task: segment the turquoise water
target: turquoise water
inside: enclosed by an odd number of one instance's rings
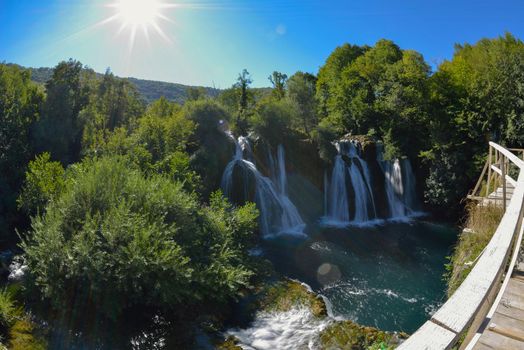
[[[416,221],[411,223],[392,223],[371,227],[325,228],[318,227],[305,239],[288,236],[281,236],[264,242],[262,248],[265,256],[272,261],[276,270],[286,276],[306,283],[329,300],[333,316],[352,320],[364,325],[377,327],[384,330],[412,332],[422,325],[444,301],[446,286],[442,278],[446,260],[456,239],[457,231],[447,226],[421,221]]]

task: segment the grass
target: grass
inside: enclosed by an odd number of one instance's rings
[[[446,277],[448,284],[448,289],[447,293],[450,297],[464,280],[472,269],[477,258],[491,239],[498,226],[503,215],[503,208],[492,205],[483,206],[472,203],[467,209],[467,218],[465,227],[471,232],[462,232],[446,267]]]
[[[16,306],[14,298],[12,293],[6,289],[5,289],[0,292],[0,324],[4,330],[10,327],[23,312]]]
[[[47,344],[45,340],[41,337],[35,335],[37,331],[35,323],[34,323],[27,314],[21,319],[17,320],[10,329],[9,332],[10,337],[9,344],[9,348],[13,350],[43,350],[47,349]]]
[[[0,291],[0,350],[6,349],[19,350],[43,350],[47,348],[47,344],[43,338],[36,333],[40,333],[36,325],[22,307],[18,306],[15,296],[17,290],[16,285],[12,288]]]
[[[493,176],[490,182],[490,190],[489,188],[490,193],[489,194],[488,191],[487,184],[487,180],[483,180],[480,187],[479,194],[480,197],[486,197],[492,192],[496,190],[498,188],[502,186],[502,181],[501,183],[500,177],[497,177]]]

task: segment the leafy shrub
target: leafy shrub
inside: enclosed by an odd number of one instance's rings
[[[274,100],[270,100],[258,106],[257,110],[253,117],[251,122],[254,130],[257,134],[274,146],[284,142],[284,141],[291,132],[291,127],[292,125],[298,117],[298,112],[296,106],[288,100],[283,99],[278,101]]]
[[[37,331],[35,323],[26,315],[22,318],[16,321],[9,331],[10,340],[9,341],[9,349],[14,350],[43,350],[47,349],[47,343],[41,336],[37,335]]]
[[[15,322],[16,318],[20,313],[20,309],[16,307],[14,299],[11,293],[7,289],[3,289],[5,290],[0,291],[0,325],[3,329],[3,333],[5,334],[5,330],[9,327]]]
[[[44,214],[34,218],[29,238],[22,244],[26,252],[30,280],[56,308],[69,304],[77,313],[88,310],[115,320],[125,309],[135,306],[148,306],[170,311],[178,306],[211,301],[225,301],[237,295],[242,288],[248,287],[253,274],[247,252],[252,245],[257,213],[253,203],[234,210],[219,194],[213,195],[209,207],[201,207],[194,196],[186,193],[180,184],[161,176],[146,177],[121,157],[85,161],[68,171],[65,189],[58,199],[49,203]]]
[[[222,106],[215,102],[210,100],[199,100],[189,102],[184,105],[182,112],[185,118],[192,121],[196,126],[194,134],[190,137],[188,151],[191,155],[190,163],[192,168],[196,171],[201,178],[203,186],[202,191],[205,198],[220,185],[220,180],[226,164],[230,161],[234,151],[234,146],[224,132],[231,118],[229,114]]]
[[[5,339],[5,343],[9,345],[9,349],[20,350],[41,350],[46,349],[46,344],[42,337],[37,334],[36,326],[29,316],[25,314],[22,308],[17,305],[12,290],[5,289],[0,292],[0,341]],[[1,342],[0,349],[7,349]]]
[[[49,200],[58,195],[62,190],[64,186],[64,170],[60,162],[50,160],[50,154],[46,152],[38,156],[34,160],[30,162],[27,170],[25,183],[18,201],[18,205],[30,214],[34,214],[43,209]]]

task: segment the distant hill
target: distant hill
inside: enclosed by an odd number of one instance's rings
[[[158,81],[146,80],[134,78],[124,78],[136,86],[138,91],[146,102],[149,103],[163,96],[167,98],[168,100],[182,104],[186,101],[187,97],[186,92],[188,88],[194,88],[197,86],[191,86],[175,83],[171,83]],[[28,68],[31,72],[31,79],[37,83],[44,84],[51,78],[53,72],[53,68],[44,67],[39,68]],[[209,96],[214,97],[220,93],[219,89],[204,87],[204,88]],[[97,73],[101,78],[102,74]]]
[[[149,103],[163,96],[169,100],[179,103],[184,103],[187,97],[186,92],[188,88],[195,87],[193,86],[189,86],[176,83],[172,83],[157,81],[145,80],[133,78],[127,78],[128,81],[134,84],[139,92],[144,98]],[[221,93],[219,89],[204,87],[205,90],[208,96],[214,97]]]

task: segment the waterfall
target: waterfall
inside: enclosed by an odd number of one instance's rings
[[[409,159],[404,159],[402,163],[405,182],[404,180],[404,201],[406,205],[411,211],[410,215],[415,215],[420,209],[420,204],[416,192],[416,179]]]
[[[231,199],[235,198],[234,191],[238,185],[234,183],[234,175],[236,171],[240,171],[240,176],[242,180],[241,191],[243,200],[249,200],[249,190],[248,186],[251,175],[254,179],[255,189],[255,196],[254,200],[258,208],[260,213],[259,217],[260,229],[264,237],[269,237],[273,235],[283,233],[298,234],[302,235],[305,225],[296,208],[287,195],[287,181],[285,169],[285,155],[283,145],[278,146],[278,157],[276,165],[270,154],[270,165],[272,173],[273,181],[269,178],[262,175],[257,169],[253,162],[245,159],[244,153],[247,153],[247,158],[251,157],[251,150],[247,138],[241,136],[237,141],[230,131],[225,133],[235,142],[235,152],[233,158],[228,164],[225,169],[222,178],[221,186],[226,196]]]
[[[404,193],[402,179],[402,172],[399,160],[396,159],[392,161],[383,161],[382,167],[385,175],[385,187],[389,212],[391,218],[398,218],[406,216],[406,207],[402,199]]]
[[[367,164],[360,156],[359,144],[352,141],[344,141],[335,144],[339,154],[335,158],[330,185],[328,189],[327,175],[324,180],[325,192],[328,193],[326,204],[326,216],[325,221],[329,224],[363,223],[376,218],[376,212],[371,183],[371,177]],[[351,203],[349,198],[348,181],[351,187],[353,196]]]
[[[328,215],[328,200],[329,184],[328,175],[326,169],[324,172],[324,191],[323,195],[324,209],[324,216],[327,217]]]
[[[348,169],[352,186],[354,190],[355,197],[354,204],[355,209],[354,222],[364,222],[370,220],[370,214],[368,211],[368,207],[369,203],[368,200],[370,197],[367,184],[360,170],[355,163],[358,159],[354,159],[352,165],[349,166]]]
[[[327,216],[330,221],[337,221],[342,223],[349,222],[349,210],[345,178],[345,164],[340,155],[335,156],[335,162],[332,174],[331,183],[329,190],[328,204],[327,211]]]
[[[279,189],[282,195],[286,196],[287,198],[287,180],[285,166],[285,155],[283,146],[280,144],[277,149],[278,161],[278,179]]]
[[[416,186],[415,177],[409,159],[405,159],[383,160],[382,154],[382,150],[379,146],[377,149],[377,159],[384,173],[385,181],[385,188],[390,218],[404,218],[410,216],[416,215],[419,205],[416,193]]]

